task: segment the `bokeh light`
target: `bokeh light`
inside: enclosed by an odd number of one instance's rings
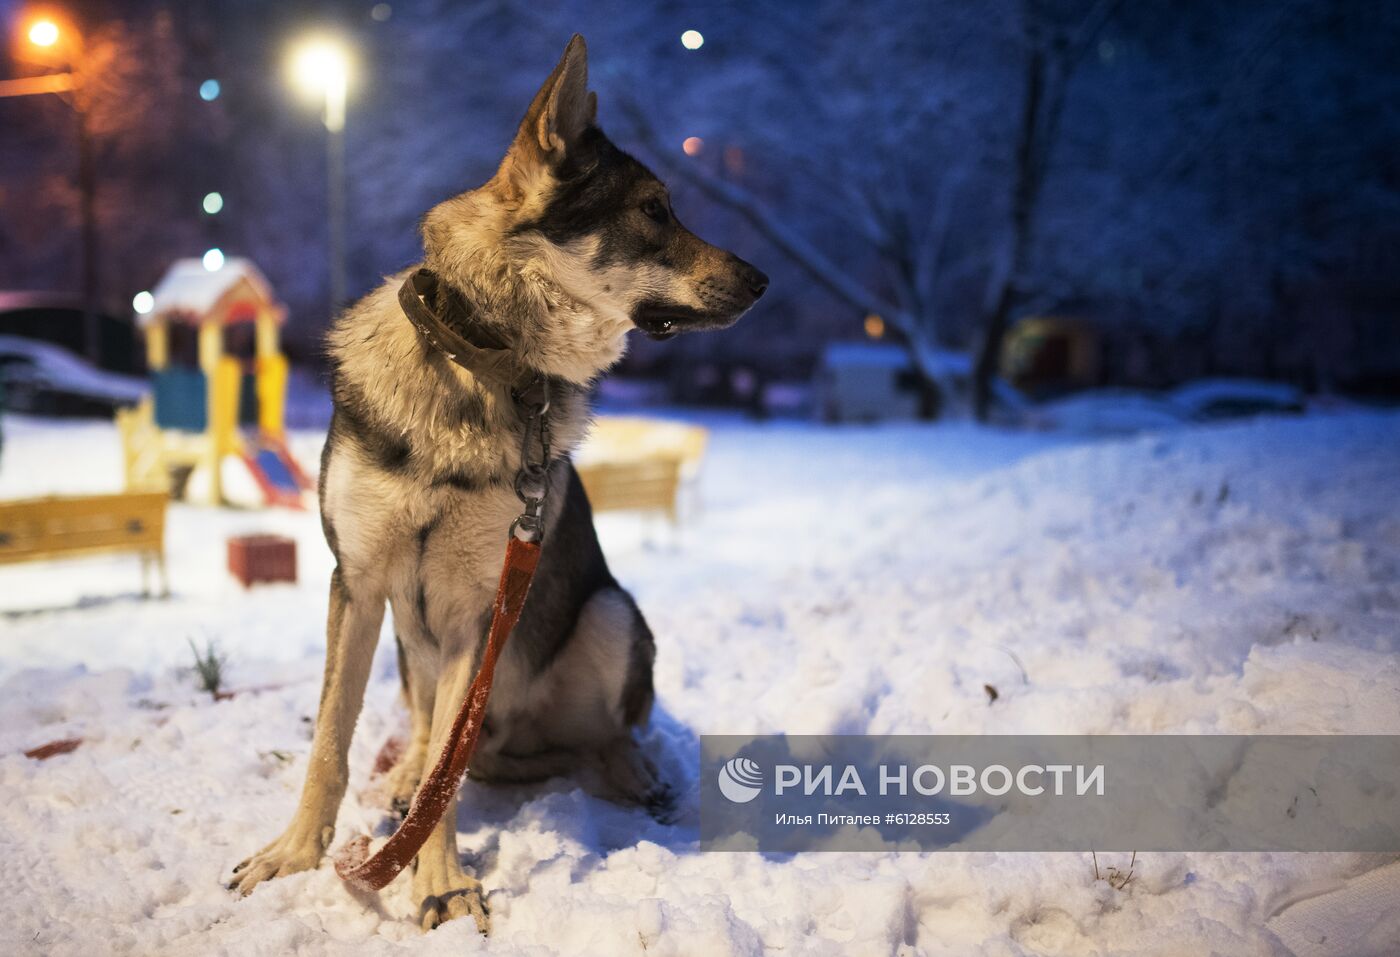
[[[682,147],[684,152],[690,156],[696,156],[702,151],[704,143],[703,139],[696,136],[689,136],[683,142]]]
[[[151,312],[154,306],[154,298],[151,292],[147,291],[140,291],[132,298],[132,306],[134,311],[138,314],[145,315]]]
[[[204,212],[210,215],[214,215],[218,213],[222,210],[224,203],[222,195],[216,191],[208,192],[203,198],[202,205]]]
[[[681,42],[684,47],[689,50],[697,50],[703,46],[704,38],[702,34],[698,31],[691,29],[683,32],[681,36]]]
[[[202,82],[199,88],[199,94],[202,100],[208,102],[212,102],[220,96],[221,92],[221,85],[218,80],[210,78]]]
[[[205,269],[212,272],[221,269],[225,261],[224,255],[220,249],[216,248],[211,248],[203,255],[202,260]]]

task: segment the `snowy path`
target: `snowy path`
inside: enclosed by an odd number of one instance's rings
[[[328,559],[314,515],[174,507],[168,534],[175,599],[139,603],[134,559],[0,568],[0,876],[11,890],[0,902],[0,951],[7,954],[412,953],[587,954],[1280,954],[1265,922],[1291,902],[1327,892],[1389,860],[1355,855],[1143,855],[1125,892],[1095,881],[1086,856],[989,854],[752,856],[697,854],[694,801],[674,828],[586,797],[565,780],[531,788],[465,788],[459,842],[488,890],[496,933],[484,942],[462,921],[421,937],[403,880],[372,901],[351,898],[328,867],[263,885],[248,901],[234,901],[219,878],[285,824],[302,777],[318,689]],[[1077,446],[1051,436],[944,427],[835,430],[795,426],[718,426],[704,476],[704,514],[676,546],[644,546],[634,519],[607,515],[599,524],[616,574],[635,591],[659,639],[654,750],[674,780],[691,783],[694,736],[703,732],[1400,732],[1400,416],[1353,415],[1270,421]],[[102,426],[62,427],[9,418],[0,470],[0,497],[115,487],[120,470],[114,433]],[[338,823],[341,837],[381,825],[382,813],[360,798],[376,748],[400,720],[391,643],[383,643],[352,755],[352,788]],[[223,539],[246,530],[282,530],[300,542],[302,583],[245,593],[223,573]],[[177,670],[190,660],[186,639],[217,639],[230,656],[233,687],[285,682],[284,688],[213,705]],[[18,751],[74,734],[88,739],[78,752],[39,764]],[[1396,916],[1376,913],[1373,941],[1400,938]],[[316,439],[296,446],[311,461]]]

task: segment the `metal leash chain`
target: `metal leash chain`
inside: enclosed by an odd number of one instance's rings
[[[550,404],[549,382],[545,376],[540,376],[521,390],[512,390],[512,397],[524,421],[520,461],[520,466],[514,479],[514,491],[524,506],[524,511],[513,521],[508,537],[516,537],[524,541],[538,543],[542,541],[544,529],[543,506],[548,493],[548,472],[550,457],[550,438],[547,414]],[[538,461],[530,460],[537,433],[540,456]]]

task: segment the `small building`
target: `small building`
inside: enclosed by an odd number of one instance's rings
[[[837,342],[828,344],[824,350],[816,376],[814,400],[818,415],[826,422],[865,422],[891,420],[909,420],[918,418],[924,405],[919,377],[905,348],[890,343],[874,342]]]
[[[147,362],[153,387],[153,401],[119,419],[125,441],[128,485],[154,487],[169,483],[178,494],[191,470],[201,467],[208,472],[210,503],[222,502],[222,461],[233,454],[245,462],[269,504],[297,505],[311,483],[287,452],[284,442],[285,399],[290,367],[279,346],[279,330],[287,315],[262,273],[247,259],[230,258],[211,271],[197,258],[176,261],[152,291],[153,307],[140,319],[146,339]]]
[[[272,399],[285,388],[286,364],[278,345],[278,332],[286,314],[260,270],[246,259],[230,258],[218,270],[208,270],[198,258],[175,261],[153,291],[153,308],[140,320],[146,336],[147,362],[154,384],[156,424],[162,428],[201,433],[211,426],[209,417],[221,373],[238,378],[237,425],[261,425],[273,432],[281,432],[281,412],[278,401],[258,402],[260,398]],[[233,427],[233,422],[218,425]]]

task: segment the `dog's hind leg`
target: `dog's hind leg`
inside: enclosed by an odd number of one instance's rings
[[[385,606],[384,596],[367,587],[359,588],[352,597],[341,566],[332,574],[327,634],[327,656],[319,710],[308,768],[299,805],[291,822],[281,836],[235,868],[232,886],[245,895],[263,880],[314,868],[333,839],[335,819],[346,789],[348,777],[348,747],[362,703]]]
[[[588,757],[589,769],[598,772],[595,781],[585,775],[585,785],[592,792],[613,802],[643,806],[660,819],[668,815],[674,794],[637,742],[633,731],[646,723],[654,696],[652,674],[656,643],[634,599],[623,588],[610,584],[595,591],[581,609],[569,640],[539,679],[533,719],[538,733],[537,749],[563,748]],[[511,752],[509,742],[501,750]]]
[[[599,750],[597,755],[604,785],[598,795],[616,803],[637,805],[643,808],[654,818],[665,823],[671,819],[675,811],[676,794],[670,784],[666,782],[631,733],[624,733]]]

